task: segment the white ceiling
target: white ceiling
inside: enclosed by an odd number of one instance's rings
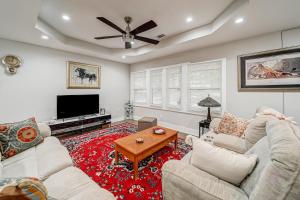
[[[91,0],[87,1],[81,0],[43,0],[41,10],[39,16],[46,22],[64,34],[76,38],[111,48],[125,48],[121,38],[101,40],[98,41],[93,38],[96,36],[119,35],[119,32],[97,20],[96,17],[104,17],[110,20],[124,30],[125,28],[124,16],[130,16],[134,19],[130,27],[134,28],[152,19],[157,23],[158,27],[143,33],[139,35],[155,39],[160,34],[171,36],[205,24],[209,23],[225,9],[233,0],[184,0],[153,0],[149,1],[133,0],[119,1],[121,0]],[[60,19],[63,12],[71,16],[72,20],[67,23]],[[187,24],[184,20],[189,16],[193,16],[195,22]],[[134,47],[139,47],[146,44],[142,42],[138,42]]]
[[[47,0],[0,0],[0,37],[78,53],[94,56],[126,63],[133,63],[168,55],[174,53],[249,37],[300,26],[300,15],[298,10],[300,6],[300,0],[248,0],[197,0],[153,0],[149,1],[133,0],[122,1],[118,0]],[[126,25],[122,18],[127,15],[133,17],[132,29],[152,19],[159,25],[155,28],[140,35],[153,38],[162,33],[168,35],[156,46],[139,42],[134,45],[135,49],[129,50],[122,49],[124,44],[120,38],[96,41],[92,38],[96,36],[114,35],[119,33],[96,19],[96,17],[101,16],[106,17],[122,28]],[[238,25],[234,24],[234,20],[241,16],[245,18],[245,22]],[[72,18],[68,23],[61,19],[61,14],[67,14]],[[50,36],[50,40],[42,40],[40,35],[45,33]],[[185,18],[192,15],[194,21],[186,24]],[[121,59],[122,55],[127,55],[126,59]],[[36,23],[38,28],[35,28]]]

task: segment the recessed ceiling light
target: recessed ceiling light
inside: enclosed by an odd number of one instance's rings
[[[127,57],[124,55],[123,54],[122,59],[125,59]]]
[[[243,22],[244,20],[244,18],[240,17],[239,19],[238,17],[235,21],[236,24],[239,24]]]
[[[70,21],[70,16],[63,14],[62,17],[62,19],[66,21]]]
[[[131,41],[132,46],[134,44],[136,43],[133,41]]]
[[[189,23],[193,21],[193,18],[191,17],[187,17],[186,20],[187,23]]]
[[[41,38],[45,40],[48,40],[50,38],[46,35],[42,35]]]

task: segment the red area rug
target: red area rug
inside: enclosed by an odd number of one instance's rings
[[[75,164],[103,188],[107,189],[114,194],[117,199],[132,200],[158,200],[163,199],[162,195],[161,176],[161,168],[166,161],[173,159],[180,159],[192,149],[185,144],[183,140],[179,138],[177,151],[174,151],[174,145],[170,144],[139,163],[139,178],[135,181],[133,178],[133,167],[132,163],[122,156],[118,165],[114,165],[114,146],[113,141],[119,138],[135,133],[137,128],[135,125],[128,123],[123,123],[103,130],[99,130],[79,135],[61,139],[62,144],[66,146]]]

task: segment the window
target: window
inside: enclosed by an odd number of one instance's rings
[[[133,98],[132,96],[133,102],[133,103],[142,104],[148,103],[147,102],[147,98],[146,75],[146,71],[142,71],[144,72],[137,72],[132,74],[132,92]]]
[[[195,63],[187,63],[157,68],[148,69],[143,71],[135,72],[131,72],[131,101],[137,106],[152,107],[156,109],[168,110],[172,111],[188,113],[199,113],[204,114],[207,110],[206,108],[200,107],[196,104],[209,95],[221,104],[223,108],[211,108],[211,110],[217,114],[224,110],[226,92],[225,91],[225,77],[224,70],[226,59],[220,59],[212,61]]]
[[[222,61],[214,61],[210,62],[198,63],[188,64],[188,109],[192,111],[200,111],[204,109],[198,106],[197,103],[201,100],[205,98],[209,95],[217,101],[222,104]],[[211,110],[220,111],[220,108],[213,108]]]
[[[180,108],[181,106],[181,90],[182,68],[181,66],[178,66],[174,67],[170,67],[166,69],[167,78],[166,85],[166,93],[167,95],[166,106],[170,108]]]
[[[161,106],[162,104],[162,69],[158,69],[160,70],[151,70],[150,73],[150,104],[156,106]]]

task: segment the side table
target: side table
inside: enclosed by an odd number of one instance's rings
[[[208,129],[209,129],[210,121],[208,121],[205,119],[206,120],[201,120],[199,123],[199,138],[204,134],[205,128]]]

